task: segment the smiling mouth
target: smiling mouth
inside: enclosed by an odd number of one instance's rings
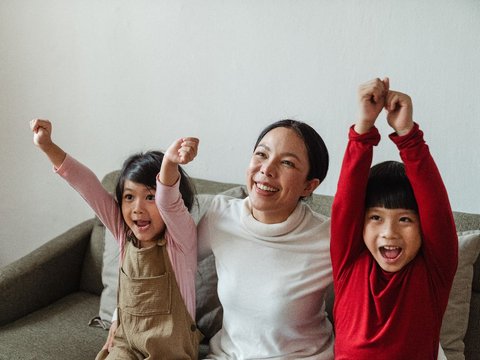
[[[383,246],[379,249],[382,256],[384,258],[389,261],[397,259],[400,255],[402,251],[402,248],[395,246]]]
[[[268,186],[264,184],[259,183],[255,183],[256,187],[261,190],[264,191],[271,192],[275,192],[279,191],[279,189]]]
[[[140,231],[141,230],[146,230],[150,224],[150,221],[142,220],[136,220],[138,221],[134,221],[134,223]]]

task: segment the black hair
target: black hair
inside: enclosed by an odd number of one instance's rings
[[[124,161],[116,186],[115,193],[116,198],[121,213],[124,188],[125,181],[128,180],[144,185],[150,189],[156,189],[156,178],[159,172],[163,160],[164,154],[159,151],[149,151],[144,153],[139,153],[132,155]],[[178,168],[181,175],[179,189],[186,207],[190,212],[195,200],[195,187],[184,170],[179,166]],[[126,229],[128,239],[129,229]]]
[[[418,207],[411,184],[406,174],[404,164],[396,161],[386,161],[375,165],[370,170],[366,193],[365,208],[378,207],[383,207],[389,209],[407,209],[416,211],[418,214]]]
[[[329,165],[329,157],[328,150],[321,136],[309,125],[300,121],[288,119],[284,119],[273,123],[263,129],[258,137],[254,147],[254,151],[260,142],[267,133],[276,128],[283,127],[293,130],[303,141],[306,147],[309,161],[309,172],[307,175],[307,180],[311,180],[315,178],[319,179],[320,183],[324,180],[327,174]]]

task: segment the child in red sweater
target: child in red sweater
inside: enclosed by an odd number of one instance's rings
[[[412,117],[412,103],[409,95],[389,90],[389,79],[373,79],[359,87],[359,120],[352,126],[332,210],[331,249],[335,295],[334,315],[335,337],[335,359],[437,360],[441,324],[457,265],[458,245],[454,221],[447,194],[437,168],[423,139],[423,133]],[[387,121],[395,132],[389,136],[398,148],[403,164],[395,161],[384,162],[370,168],[374,146],[380,141],[380,135],[374,124],[383,108],[387,113]]]

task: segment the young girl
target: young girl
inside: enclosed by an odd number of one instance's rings
[[[334,315],[335,333],[335,359],[420,360],[437,359],[441,324],[457,264],[457,236],[448,197],[438,170],[423,139],[423,134],[412,118],[412,103],[407,95],[389,90],[389,79],[374,79],[359,88],[360,112],[358,121],[350,130],[348,144],[332,209],[331,228],[331,250],[335,295]],[[374,124],[383,107],[387,112],[388,124],[396,131],[389,137],[397,146],[404,164],[392,161],[376,165],[369,171],[374,145],[378,144],[380,136]]]
[[[116,199],[105,190],[93,172],[67,154],[51,140],[52,124],[47,120],[34,119],[30,122],[34,143],[48,156],[56,172],[66,180],[86,201],[118,241],[121,255],[118,301],[118,326],[110,352],[105,348],[97,355],[97,359],[196,359],[198,355],[198,344],[201,336],[195,325],[195,277],[197,261],[196,227],[189,211],[194,201],[194,192],[188,178],[178,164],[188,164],[196,156],[199,141],[195,138],[186,138],[175,141],[164,154],[154,151],[132,156],[125,161],[116,188]]]

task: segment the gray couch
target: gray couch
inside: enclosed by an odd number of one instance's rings
[[[99,313],[100,296],[103,290],[102,277],[102,256],[104,247],[103,226],[96,218],[87,220],[48,242],[28,255],[0,269],[0,359],[10,360],[15,359],[93,359],[105,341],[108,332],[101,328],[88,326],[89,321]],[[467,310],[462,310],[468,321],[468,328],[464,337],[465,347],[465,358],[471,360],[480,360],[480,260],[474,258],[474,275],[469,284],[460,285],[461,289],[468,288],[468,294],[459,297],[471,297],[469,315]],[[197,286],[197,295],[203,303],[199,308],[197,319],[202,318],[203,330],[207,335],[205,342],[201,349],[202,354],[207,351],[208,338],[221,326],[221,309],[216,298],[212,296],[211,289],[204,289],[205,282],[209,279],[213,279],[211,285],[215,286],[215,274],[211,274],[214,262],[209,259],[206,264],[199,264],[200,280]],[[198,194],[218,194],[239,185],[195,179]],[[458,231],[480,229],[480,214],[455,213]],[[329,216],[332,198],[330,196],[314,195],[310,201],[314,210]],[[104,178],[104,186],[112,191],[116,173],[111,173]],[[207,195],[199,196],[201,213],[206,203]],[[464,355],[453,354],[449,359],[461,359]],[[455,331],[450,329],[450,324],[445,324],[447,335]],[[327,309],[331,309],[333,297],[329,296]],[[471,263],[467,270],[472,271]],[[478,243],[480,238],[473,239]],[[241,190],[234,194],[242,194]]]

